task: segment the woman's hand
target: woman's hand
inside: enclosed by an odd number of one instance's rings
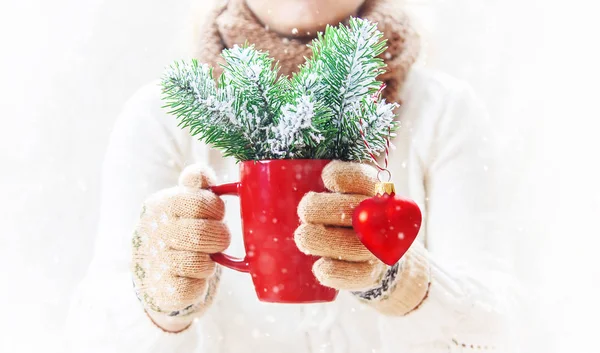
[[[228,229],[222,221],[224,216],[224,203],[219,197],[207,189],[212,183],[209,173],[198,165],[192,165],[184,170],[180,177],[179,186],[163,190],[151,196],[145,203],[132,240],[133,251],[131,267],[136,294],[153,322],[166,331],[173,332],[182,331],[211,304],[219,279],[218,269],[208,254],[224,251],[228,247],[230,240]]]
[[[324,285],[338,289],[353,290],[365,290],[377,286],[381,281],[387,267],[370,253],[362,244],[356,235],[352,226],[352,213],[357,205],[374,194],[377,173],[375,169],[363,164],[333,161],[323,169],[322,178],[325,186],[332,193],[308,193],[302,200],[297,211],[302,223],[295,233],[295,241],[300,250],[305,253],[323,257],[314,264],[313,271],[318,280]]]
[[[427,296],[429,285],[429,265],[426,251],[421,243],[416,241],[399,262],[391,267],[387,266],[372,255],[360,242],[352,227],[352,215],[355,208],[361,201],[374,195],[377,181],[377,171],[372,167],[362,164],[337,161],[332,161],[323,169],[322,176],[325,187],[332,192],[318,193],[313,192],[306,194],[298,206],[298,213],[302,223],[295,233],[295,240],[298,247],[304,253],[322,257],[313,265],[313,273],[323,285],[342,290],[350,290],[360,299],[385,315],[402,316],[416,309]]]

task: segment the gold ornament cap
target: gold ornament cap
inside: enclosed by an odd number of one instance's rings
[[[375,194],[378,195],[382,195],[387,194],[391,195],[391,194],[395,193],[395,188],[393,183],[391,182],[379,182],[375,184]]]

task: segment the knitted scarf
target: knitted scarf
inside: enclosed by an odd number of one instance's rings
[[[290,75],[297,70],[299,65],[304,62],[304,57],[311,56],[311,49],[305,45],[313,38],[287,38],[265,28],[247,6],[245,0],[217,0],[200,25],[195,29],[197,38],[196,45],[193,56],[215,68],[216,75],[220,74],[221,52],[225,47],[229,48],[235,45],[242,45],[247,42],[255,45],[256,49],[268,52],[280,65],[280,75]],[[403,83],[411,66],[414,62],[419,52],[419,36],[411,25],[408,17],[399,7],[399,1],[389,0],[366,0],[359,10],[357,16],[377,23],[379,29],[387,40],[388,49],[381,56],[387,65],[386,72],[377,78],[386,84],[386,88],[382,93],[384,98],[390,102],[399,102],[399,95]]]

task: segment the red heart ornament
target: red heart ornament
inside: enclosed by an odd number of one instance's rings
[[[393,192],[389,194],[381,194],[365,200],[358,205],[353,213],[352,223],[358,237],[364,246],[383,262],[391,266],[398,262],[410,247],[416,238],[422,222],[422,214],[415,201],[397,196]]]

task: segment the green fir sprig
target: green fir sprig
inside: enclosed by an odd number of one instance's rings
[[[256,50],[252,44],[223,50],[223,73],[215,83],[212,68],[195,60],[175,62],[162,78],[163,99],[170,113],[178,117],[180,127],[189,127],[190,133],[209,145],[221,150],[225,156],[232,156],[239,161],[273,159],[337,159],[349,161],[365,161],[371,153],[376,155],[385,149],[386,141],[398,127],[394,112],[398,104],[386,102],[376,94],[381,84],[376,78],[384,71],[385,63],[378,57],[386,50],[386,43],[376,25],[366,20],[351,18],[348,26],[341,24],[337,27],[328,26],[310,45],[313,54],[291,78],[278,75],[279,67],[267,53]],[[361,128],[370,148],[362,141]]]

